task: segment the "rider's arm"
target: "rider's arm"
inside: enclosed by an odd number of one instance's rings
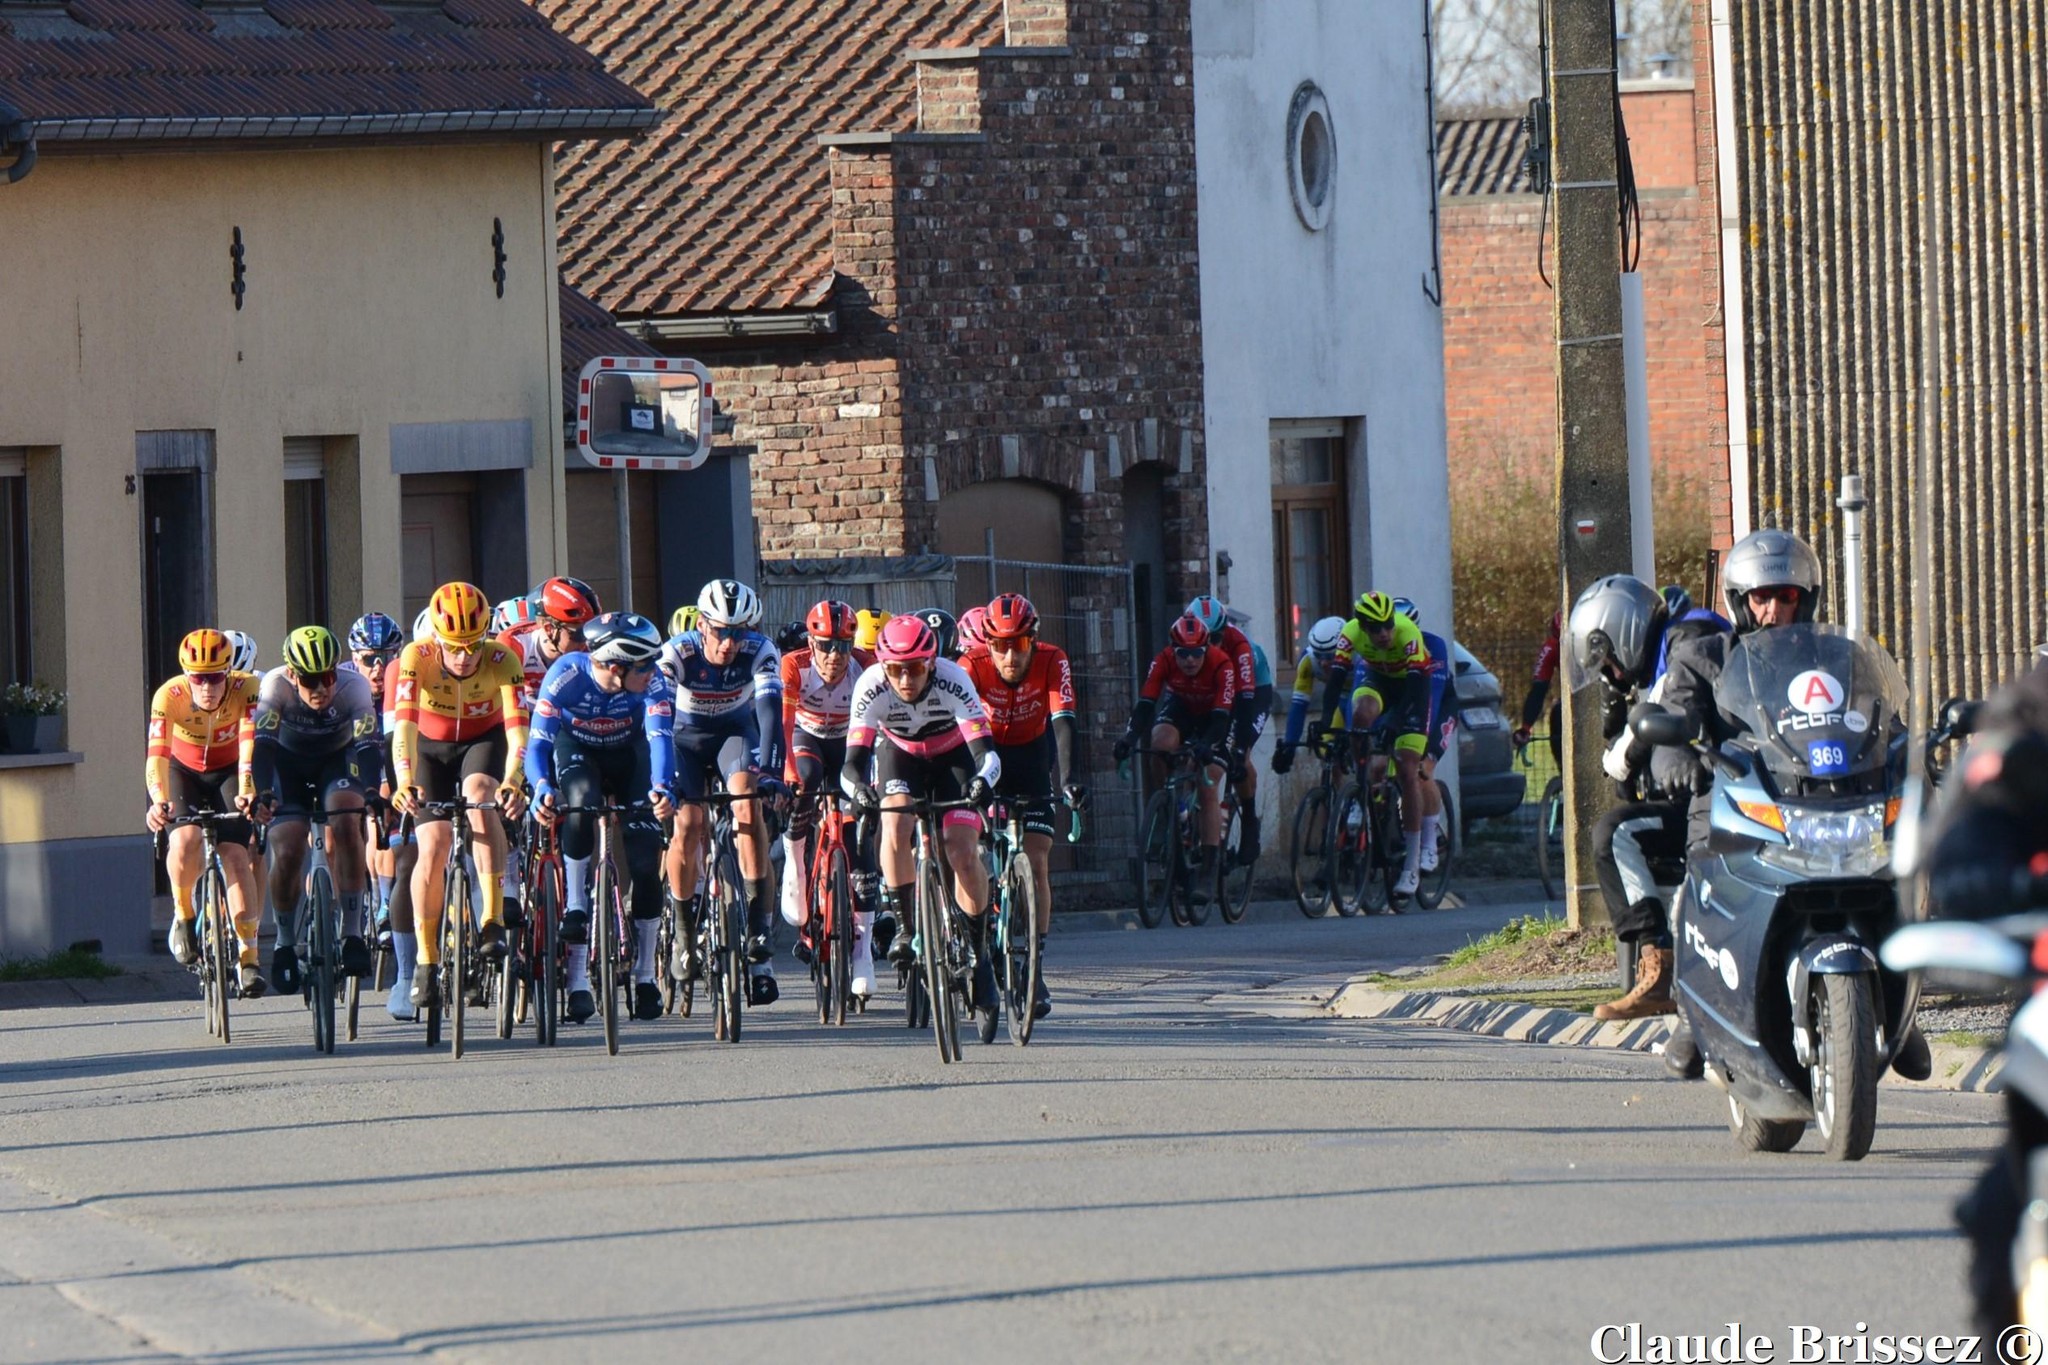
[[[650,681],[643,707],[643,731],[649,746],[650,760],[650,790],[672,791],[675,783],[675,751],[673,737],[674,711],[672,690],[658,671]]]
[[[253,797],[259,789],[255,783],[254,765],[257,735],[253,698],[245,698],[238,726],[238,782],[240,795]]]
[[[167,682],[158,688],[152,700],[148,731],[145,771],[145,785],[152,807],[169,802],[169,783],[172,748],[167,700],[174,682]]]
[[[1057,786],[1063,789],[1072,783],[1076,703],[1072,681],[1071,662],[1062,650],[1053,661],[1047,699],[1057,759]]]
[[[559,690],[557,680],[551,676],[537,695],[524,749],[523,765],[528,784],[536,793],[552,786],[552,756],[561,724],[561,714],[557,699]]]
[[[1151,661],[1144,678],[1127,727],[1132,735],[1142,735],[1150,729],[1165,682],[1167,668],[1171,667],[1169,651],[1162,651]]]
[[[756,658],[753,672],[755,685],[753,703],[757,728],[760,738],[759,763],[764,774],[773,775],[781,770],[783,750],[782,705],[783,690],[780,672],[780,657],[772,648],[764,646]]]
[[[781,685],[781,727],[783,747],[785,780],[794,785],[798,780],[793,758],[794,736],[798,700],[801,690],[801,674],[802,662],[798,656],[802,651],[792,651],[781,658],[779,669]]]
[[[851,798],[856,797],[866,785],[870,762],[877,739],[879,705],[886,682],[880,668],[870,668],[863,671],[855,686],[850,707],[847,747],[841,769],[841,788]]]
[[[510,677],[501,685],[501,702],[507,749],[506,767],[503,778],[503,786],[518,787],[522,782],[524,753],[529,733],[529,719],[522,698],[524,674],[516,655],[507,664]]]
[[[407,646],[401,654],[394,677],[387,678],[387,687],[394,687],[392,762],[395,791],[402,791],[414,785],[414,768],[419,749],[419,698],[423,683],[419,675],[421,664],[432,647],[413,644]]]

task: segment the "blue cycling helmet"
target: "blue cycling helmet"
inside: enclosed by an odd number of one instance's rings
[[[1192,599],[1186,607],[1186,614],[1192,615],[1202,622],[1213,637],[1221,632],[1227,622],[1227,608],[1213,595],[1203,594]]]
[[[1419,609],[1413,601],[1403,596],[1393,598],[1393,605],[1396,612],[1408,619],[1419,627],[1421,623]]]
[[[405,638],[396,622],[382,612],[370,612],[358,618],[348,631],[348,646],[351,651],[366,652],[383,652],[397,650],[405,644]]]
[[[1676,620],[1694,609],[1694,602],[1686,588],[1681,585],[1673,584],[1662,588],[1662,594],[1670,619]]]

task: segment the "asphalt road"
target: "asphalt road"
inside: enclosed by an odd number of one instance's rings
[[[1231,929],[1121,931],[1096,918],[1055,935],[1049,960],[1059,1008],[1029,1049],[969,1044],[964,1062],[942,1069],[928,1035],[905,1031],[895,996],[844,1032],[818,1028],[790,963],[785,1002],[753,1016],[740,1045],[711,1042],[707,1019],[632,1025],[616,1060],[588,1025],[551,1051],[489,1039],[458,1064],[378,1013],[361,1042],[319,1059],[296,1001],[244,1006],[231,1047],[210,1042],[193,1002],[0,1010],[0,1361],[217,1358],[263,1365],[434,1355],[463,1360],[1316,1361],[1585,1361],[1601,1324],[1642,1322],[1646,1332],[1767,1334],[1790,1361],[1794,1326],[1907,1335],[1963,1330],[1962,1259],[1948,1211],[1999,1134],[1992,1097],[1887,1091],[1874,1153],[1857,1166],[1737,1152],[1710,1089],[1666,1080],[1656,1059],[1329,1019],[1302,1008],[1298,978],[1420,959],[1497,925],[1521,907],[1495,906],[1392,919],[1310,922],[1278,910]]]

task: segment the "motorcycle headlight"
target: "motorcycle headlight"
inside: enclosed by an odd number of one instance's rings
[[[1880,802],[1865,807],[1846,809],[1807,809],[1788,805],[1781,807],[1787,843],[1783,846],[1765,845],[1758,854],[1765,861],[1789,871],[1835,877],[1872,875],[1882,870],[1889,861],[1890,851],[1887,835],[1887,804]]]

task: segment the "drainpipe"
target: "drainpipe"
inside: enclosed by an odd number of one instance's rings
[[[4,169],[4,183],[12,184],[26,177],[36,167],[38,151],[31,124],[17,107],[0,99],[0,157],[12,152],[14,159]]]
[[[1750,532],[1751,479],[1746,380],[1746,318],[1744,306],[1740,197],[1738,177],[1736,112],[1732,51],[1732,0],[1712,0],[1710,23],[1717,150],[1716,191],[1720,217],[1728,453],[1733,537],[1738,540]]]

